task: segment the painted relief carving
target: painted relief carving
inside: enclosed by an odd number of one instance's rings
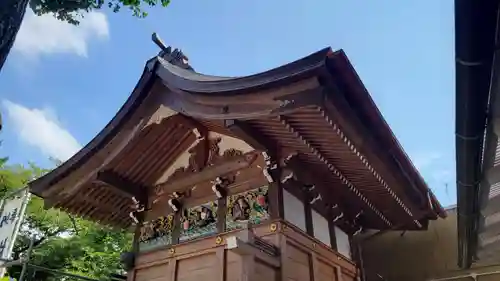
[[[145,222],[142,227],[141,231],[139,247],[140,251],[144,251],[153,249],[158,247],[165,246],[172,244],[173,217],[173,215],[159,217],[153,221]]]
[[[226,230],[230,230],[244,228],[249,224],[258,224],[265,220],[269,219],[268,198],[268,187],[265,186],[260,188],[234,195],[228,196],[227,201]]]
[[[206,204],[186,209],[183,210],[183,214],[181,218],[181,232],[179,240],[181,242],[214,234],[217,232],[217,228],[216,224],[217,220],[217,203],[213,201]]]

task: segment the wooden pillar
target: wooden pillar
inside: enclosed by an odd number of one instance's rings
[[[137,255],[139,253],[140,243],[141,229],[143,225],[145,218],[145,212],[139,212],[137,216],[138,223],[136,224],[135,228],[133,241],[132,252]]]
[[[179,241],[181,230],[182,225],[181,224],[181,219],[182,209],[173,214],[173,220],[172,239],[172,245],[175,245],[179,243]]]
[[[140,246],[141,230],[145,220],[145,212],[141,212],[137,214],[137,218],[138,222],[135,227],[134,234],[132,249],[132,251],[134,267],[133,269],[127,271],[127,281],[134,281],[135,279],[136,272],[135,267],[135,262],[139,254],[140,248]],[[127,255],[130,254],[129,252]]]
[[[317,255],[315,252],[311,252],[309,256],[310,275],[310,280],[312,281],[316,281],[320,280],[319,275],[319,271],[318,264]]]
[[[177,270],[177,258],[173,257],[175,258],[170,258],[168,261],[168,263],[166,271],[167,280],[174,281],[176,280]]]
[[[359,240],[357,240],[353,237],[349,237],[349,241],[351,250],[352,260],[356,263],[357,269],[357,274],[360,280],[364,281],[365,279],[364,264],[363,265],[362,250],[361,245]]]
[[[330,217],[329,216],[328,221],[329,230],[330,238],[331,248],[337,251],[338,250],[336,236],[335,228],[335,224],[332,222],[332,218]]]
[[[282,171],[280,167],[276,167],[278,168],[271,170],[271,175],[275,182],[269,183],[268,188],[268,195],[270,214],[271,219],[284,219],[283,191],[280,180]]]
[[[224,196],[223,197],[218,199],[217,202],[217,233],[221,233],[225,232],[226,226],[227,205],[227,198],[228,197]]]
[[[217,258],[216,265],[216,271],[217,277],[214,279],[217,281],[224,281],[226,277],[225,278],[226,272],[226,267],[227,261],[226,250],[222,247],[221,247],[216,250],[216,260]]]
[[[303,195],[302,200],[304,207],[306,231],[309,236],[314,237],[314,228],[313,224],[312,211],[311,204],[308,203],[312,200],[311,196],[309,191],[306,186],[302,187],[303,191]]]

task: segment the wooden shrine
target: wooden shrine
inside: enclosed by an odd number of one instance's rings
[[[29,184],[33,193],[44,198],[47,207],[55,207],[95,221],[136,231],[132,254],[128,256],[128,281],[176,281],[287,280],[306,281],[357,280],[363,263],[356,256],[356,246],[350,243],[352,237],[368,229],[389,230],[425,230],[429,221],[445,215],[443,210],[400,146],[343,52],[325,49],[297,61],[259,74],[235,78],[203,75],[195,72],[183,54],[160,44],[164,50],[149,61],[135,89],[118,113],[95,138],[73,157],[54,170]]]

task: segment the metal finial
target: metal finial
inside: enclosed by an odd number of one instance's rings
[[[161,57],[170,63],[183,68],[186,69],[194,71],[194,69],[189,65],[188,60],[189,60],[187,56],[179,49],[174,49],[172,52],[172,48],[171,46],[167,46],[161,39],[156,32],[152,34],[152,40],[161,50],[161,51],[159,55]]]
[[[167,47],[168,48],[155,31],[152,35],[152,40],[158,47],[164,51],[167,51]]]

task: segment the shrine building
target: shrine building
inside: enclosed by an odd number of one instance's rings
[[[195,72],[181,52],[165,46],[156,38],[162,52],[148,61],[135,89],[119,111],[100,133],[71,158],[49,173],[30,183],[31,192],[44,199],[45,205],[104,224],[135,231],[133,250],[127,262],[129,281],[219,281],[246,280],[345,281],[358,280],[363,273],[363,261],[353,237],[368,230],[425,230],[430,220],[446,216],[444,211],[400,145],[344,53],[327,48],[293,62],[259,74],[236,78],[205,75]]]

